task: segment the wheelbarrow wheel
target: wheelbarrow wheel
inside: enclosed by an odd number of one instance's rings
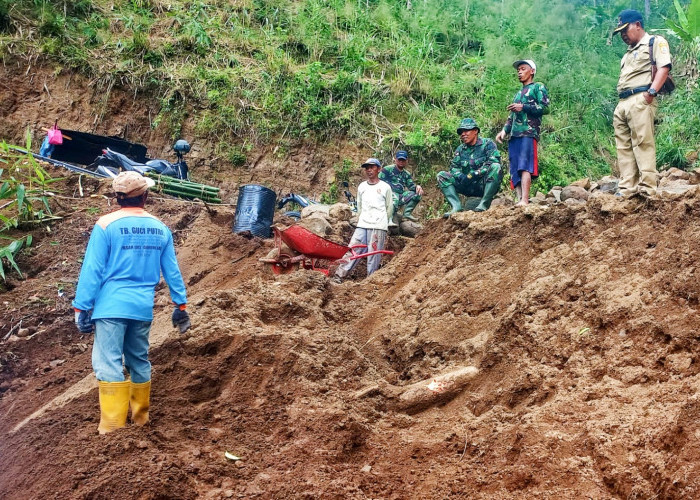
[[[272,266],[272,270],[274,274],[279,275],[288,274],[298,269],[299,265],[297,262],[291,262],[292,257],[286,254],[280,254],[276,262]]]

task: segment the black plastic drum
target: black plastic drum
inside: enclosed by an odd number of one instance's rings
[[[276,200],[276,193],[270,189],[260,185],[252,184],[240,186],[233,228],[234,233],[250,231],[253,235],[269,239],[272,235],[271,227],[273,222]]]

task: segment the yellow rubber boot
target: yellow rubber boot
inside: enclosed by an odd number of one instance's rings
[[[149,419],[150,395],[151,381],[141,383],[135,383],[131,382],[130,389],[131,420],[134,424],[143,425],[147,423]]]
[[[98,381],[101,413],[100,423],[98,427],[99,434],[105,434],[117,429],[125,426],[129,407],[129,396],[130,392],[129,381],[117,382],[110,382]]]

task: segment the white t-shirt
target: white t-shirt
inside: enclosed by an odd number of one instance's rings
[[[359,217],[357,227],[365,229],[378,229],[388,231],[388,215],[391,211],[393,207],[393,203],[391,187],[385,182],[380,180],[375,184],[369,184],[366,180],[359,185],[357,193],[357,205]]]

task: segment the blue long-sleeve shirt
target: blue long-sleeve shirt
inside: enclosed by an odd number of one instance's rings
[[[160,282],[161,271],[170,291],[171,298],[175,304],[181,305],[187,302],[184,282],[175,255],[172,234],[165,224],[141,208],[127,207],[101,217],[94,226],[83,261],[73,307],[82,310],[93,310],[92,319],[118,318],[152,321],[155,287]]]

